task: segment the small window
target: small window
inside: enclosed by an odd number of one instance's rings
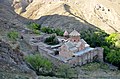
[[[59,51],[55,51],[55,55],[59,55]]]
[[[75,57],[75,55],[71,56],[74,57]]]

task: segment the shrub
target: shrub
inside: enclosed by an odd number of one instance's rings
[[[19,33],[15,31],[10,31],[12,32],[8,32],[7,37],[8,35],[8,38],[14,41],[16,41],[19,35]]]
[[[59,36],[63,36],[64,32],[60,29],[56,28],[58,29],[52,29],[54,30],[54,34],[55,33]]]
[[[32,30],[35,34],[40,34],[41,25],[40,25],[36,23],[32,23],[27,26],[27,27]]]
[[[52,72],[52,63],[47,59],[43,57],[39,54],[34,54],[36,55],[29,55],[25,57],[25,59],[30,65],[30,67],[34,70],[35,70],[38,75],[46,75]]]
[[[40,31],[38,30],[34,30],[32,31],[36,34],[40,34]]]
[[[35,29],[36,30],[40,30],[41,27],[42,26],[36,23],[32,23],[28,25],[28,29],[29,28],[33,30]]]
[[[56,33],[56,35],[60,36],[64,36],[63,35],[64,32],[60,29],[56,28],[58,29],[53,29],[49,27],[43,27],[42,26],[41,31],[48,34]]]
[[[45,33],[52,34],[53,32],[53,30],[49,27],[43,27],[42,26],[41,31]]]
[[[75,77],[75,73],[76,73],[75,69],[72,68],[68,65],[62,65],[58,68],[57,73],[57,75],[60,77],[67,78],[71,78]]]
[[[48,44],[49,45],[54,45],[59,44],[59,42],[55,35],[53,35],[51,36],[47,38],[46,38],[44,42]]]

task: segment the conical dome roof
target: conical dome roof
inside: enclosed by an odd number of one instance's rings
[[[68,35],[73,36],[80,36],[80,34],[75,30],[74,30]]]
[[[69,35],[67,31],[65,30],[64,34],[62,35],[67,36]]]

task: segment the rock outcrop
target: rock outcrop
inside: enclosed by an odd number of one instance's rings
[[[36,76],[36,75],[33,71],[28,68],[23,59],[23,53],[19,51],[19,47],[17,46],[14,50],[8,43],[4,42],[6,41],[0,40],[0,70],[1,72],[0,75],[2,72],[9,73],[7,72],[11,73],[10,72],[15,74],[16,73],[14,72],[19,73],[27,74],[32,75],[28,77],[35,78]],[[7,74],[6,75],[7,77]]]

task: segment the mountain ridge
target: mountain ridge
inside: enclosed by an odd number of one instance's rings
[[[87,1],[81,0],[48,0],[50,1],[44,0],[31,0],[30,3],[28,3],[26,7],[22,7],[26,10],[22,12],[21,10],[20,15],[26,18],[34,20],[38,20],[39,19],[43,16],[51,15],[55,15],[55,14],[68,16],[73,17],[80,21],[80,22],[84,22],[85,21],[101,29],[106,31],[108,33],[120,32],[120,13],[119,9],[120,5],[120,1],[118,0],[114,1],[110,0],[85,0]],[[50,25],[46,23],[47,26],[53,26],[54,28],[54,25]],[[63,26],[60,27],[64,28],[64,23]],[[62,23],[60,20],[56,21],[59,23],[58,21],[60,21]],[[21,1],[26,1],[24,0],[23,0]],[[64,6],[67,5],[67,7]],[[75,26],[74,24],[73,28]],[[22,8],[21,6],[20,8]],[[15,10],[17,10],[16,8]],[[19,12],[18,13],[19,15]],[[78,18],[79,17],[81,18]]]

